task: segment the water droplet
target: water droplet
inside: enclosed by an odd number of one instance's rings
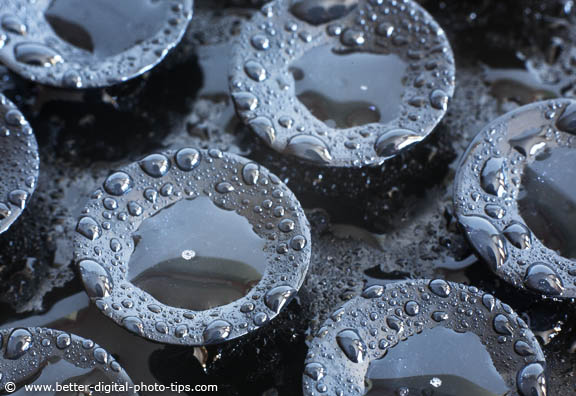
[[[415,301],[408,301],[405,305],[405,312],[410,316],[416,316],[420,312],[420,308],[419,304]]]
[[[502,314],[499,314],[494,317],[493,323],[494,329],[499,334],[511,336],[513,333],[513,328],[509,320],[506,316]]]
[[[246,73],[249,77],[255,81],[260,82],[264,81],[267,77],[267,73],[265,68],[258,62],[253,60],[251,60],[245,63],[244,69]]]
[[[565,108],[562,114],[558,119],[556,123],[556,127],[561,131],[572,134],[572,135],[576,135],[576,104],[571,103]]]
[[[13,15],[4,15],[1,22],[2,28],[8,32],[23,36],[27,34],[27,26],[17,17]]]
[[[424,137],[412,131],[404,129],[394,129],[385,132],[380,135],[376,141],[374,149],[379,156],[388,158],[397,155],[402,150],[416,143],[420,142]]]
[[[440,90],[436,89],[438,90],[433,90],[431,94],[430,95],[430,102],[433,108],[444,111],[446,111],[448,106],[449,99],[449,95],[445,92],[442,90]]]
[[[252,111],[256,109],[258,105],[258,98],[254,94],[247,92],[237,92],[232,94],[232,97],[235,103],[236,107],[239,111]]]
[[[365,289],[362,293],[362,297],[371,299],[372,298],[376,298],[381,297],[384,292],[385,287],[381,285],[374,285]]]
[[[325,373],[325,368],[322,364],[313,362],[307,364],[304,371],[306,375],[313,379],[313,380],[318,381],[320,380],[324,377]]]
[[[230,334],[232,329],[232,325],[228,322],[224,320],[215,320],[208,325],[204,331],[203,334],[204,343],[207,345],[219,343],[227,339]]]
[[[519,340],[515,342],[514,347],[515,352],[521,356],[529,356],[534,354],[534,350],[533,349],[529,344],[524,341],[520,340]]]
[[[56,340],[56,346],[60,349],[65,349],[69,347],[71,343],[71,338],[69,334],[64,333],[59,335],[58,336]]]
[[[290,246],[293,250],[298,251],[304,249],[307,244],[307,241],[305,237],[301,235],[297,235],[292,238],[290,242]]]
[[[31,333],[26,329],[14,329],[8,338],[6,345],[6,348],[4,356],[7,359],[14,360],[18,359],[24,355],[31,348],[33,341],[33,337]]]
[[[506,237],[512,244],[514,246],[519,249],[530,249],[532,245],[531,231],[527,227],[520,223],[514,222],[504,229],[503,233]]]
[[[322,164],[327,164],[331,162],[332,158],[330,151],[325,143],[318,138],[310,135],[296,135],[290,139],[290,140],[284,151],[289,154],[296,156],[303,159]]]
[[[506,191],[506,176],[504,168],[505,164],[505,159],[501,158],[490,158],[485,164],[481,173],[481,185],[484,190],[490,194],[502,197]]]
[[[435,294],[441,297],[445,298],[449,296],[451,292],[451,288],[449,283],[441,279],[435,279],[430,282],[429,285],[430,290]]]
[[[358,30],[350,28],[346,28],[341,35],[341,41],[343,45],[354,47],[358,47],[364,45],[366,41],[366,38],[363,31]]]
[[[8,198],[10,202],[11,203],[21,209],[24,209],[28,197],[28,193],[26,191],[20,190],[14,190],[9,193],[9,198]]]
[[[130,331],[141,336],[145,335],[144,334],[144,330],[142,321],[138,318],[133,316],[128,316],[123,319],[122,323],[125,328]]]
[[[228,182],[221,182],[216,185],[216,191],[222,194],[230,193],[234,191],[235,191],[235,189],[233,185]]]
[[[278,224],[278,228],[283,232],[289,232],[293,231],[295,227],[295,223],[293,220],[289,219],[284,219]]]
[[[347,15],[356,8],[357,4],[353,1],[349,0],[342,0],[337,2],[333,2],[322,0],[307,0],[305,1],[297,1],[292,4],[290,11],[295,17],[312,25],[322,25],[341,18]]]
[[[121,196],[125,194],[130,191],[133,187],[133,182],[131,177],[125,172],[120,171],[112,174],[107,178],[104,184],[104,189],[110,194],[116,196]]]
[[[112,289],[113,283],[108,273],[101,265],[94,261],[90,260],[83,260],[78,264],[84,287],[88,295],[92,298],[99,298],[108,297]]]
[[[294,296],[296,292],[292,287],[288,286],[278,286],[271,289],[266,293],[265,302],[268,307],[274,312],[279,313],[283,308],[286,305],[291,301]]]
[[[152,154],[139,161],[140,166],[144,172],[153,177],[158,178],[163,176],[169,171],[171,164],[169,159],[165,155],[161,154]]]
[[[242,169],[242,175],[244,182],[248,185],[256,185],[258,181],[260,174],[259,165],[255,163],[247,163],[249,164],[244,165]]]
[[[530,363],[521,370],[519,372],[517,378],[518,389],[521,395],[522,396],[546,396],[547,392],[544,368],[540,363]]]
[[[478,216],[460,216],[459,221],[463,228],[469,241],[480,255],[490,266],[492,270],[496,270],[500,267],[507,261],[508,255],[507,245],[506,241],[492,223],[486,219]]]
[[[270,119],[266,117],[256,117],[248,122],[248,124],[255,133],[270,144],[274,143],[276,138],[276,132]]]
[[[176,165],[182,170],[187,172],[191,171],[197,167],[200,163],[201,157],[200,153],[197,149],[191,148],[183,148],[177,152],[175,157]]]
[[[30,42],[18,43],[14,48],[14,55],[17,61],[31,66],[46,67],[51,67],[57,64],[64,62],[62,56],[52,49],[43,44]]]
[[[339,332],[336,337],[337,342],[340,348],[344,353],[351,361],[355,363],[359,363],[363,362],[368,349],[366,345],[356,330],[351,329],[347,329]]]
[[[270,47],[270,42],[268,38],[264,35],[260,34],[256,34],[251,38],[251,42],[254,48],[261,51],[268,50]]]
[[[564,287],[563,283],[554,270],[544,263],[535,263],[528,268],[524,281],[526,287],[534,291],[547,295],[555,296],[560,295],[564,292]]]
[[[98,223],[94,219],[90,217],[86,216],[81,218],[77,224],[76,231],[85,237],[92,241],[100,238],[102,234],[102,230]]]

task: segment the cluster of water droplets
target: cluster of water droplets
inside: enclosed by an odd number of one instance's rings
[[[114,172],[103,182],[103,189],[96,191],[86,206],[76,228],[75,257],[87,292],[105,314],[131,331],[150,339],[170,343],[200,345],[217,343],[240,336],[267,323],[292,299],[302,283],[308,267],[310,254],[310,238],[308,224],[303,212],[293,195],[279,179],[262,167],[240,157],[214,150],[184,148],[177,151],[150,155],[124,169]],[[127,279],[128,263],[135,247],[132,236],[143,221],[162,210],[172,210],[170,206],[183,199],[195,200],[206,196],[219,208],[235,212],[247,219],[253,230],[265,243],[264,251],[268,264],[261,280],[244,297],[229,304],[199,311],[166,306],[147,293],[136,287]],[[231,245],[239,242],[231,239]]]
[[[526,288],[542,295],[557,297],[574,298],[574,277],[576,268],[568,253],[575,243],[570,232],[576,197],[570,183],[562,182],[562,175],[569,177],[576,147],[575,106],[573,101],[562,99],[528,105],[506,115],[490,124],[473,140],[456,177],[455,202],[458,219],[467,237],[477,252],[496,273],[515,285]],[[553,218],[552,224],[546,222]]]
[[[454,89],[454,64],[450,47],[443,31],[425,11],[412,1],[387,0],[383,1],[361,1],[356,5],[341,5],[328,1],[303,2],[291,1],[276,1],[266,5],[245,28],[236,45],[230,77],[230,87],[238,115],[250,126],[252,130],[277,151],[296,156],[321,165],[346,167],[379,164],[427,136],[443,116]],[[310,101],[336,91],[341,97],[322,99],[321,106],[327,106],[334,114],[348,110],[352,104],[330,105],[331,101],[346,100],[349,92],[358,90],[359,101],[367,91],[367,98],[384,96],[383,87],[373,82],[392,78],[402,81],[390,81],[388,87],[402,85],[394,97],[384,103],[370,104],[356,116],[351,115],[350,128],[340,129],[319,120],[317,111],[306,107],[304,96],[296,94],[297,82],[309,74],[315,85]],[[346,64],[349,57],[352,66],[338,81],[332,81],[321,73],[313,73],[313,63],[334,58],[334,70]],[[396,107],[389,119],[377,123],[368,113],[375,115]],[[326,54],[306,59],[320,48],[326,48]],[[344,87],[335,91],[331,85]],[[293,66],[296,62],[298,66],[297,74]]]
[[[2,158],[0,165],[0,233],[4,232],[16,219],[25,207],[28,200],[35,188],[39,170],[39,159],[37,143],[30,125],[24,116],[7,97],[0,93],[0,154]]]
[[[72,334],[47,328],[13,328],[0,330],[0,344],[2,351],[0,358],[0,388],[3,389],[10,382],[17,385],[16,391],[10,390],[11,394],[22,395],[30,394],[20,387],[32,383],[54,386],[57,381],[62,385],[68,384],[84,386],[97,384],[120,385],[132,384],[132,382],[115,358],[104,349],[92,341]],[[124,395],[133,395],[132,390],[117,393]]]
[[[501,387],[499,391],[526,396],[546,394],[544,371],[544,356],[536,339],[524,321],[507,305],[474,287],[438,280],[399,282],[385,285],[373,285],[365,289],[361,296],[352,300],[336,310],[318,331],[310,345],[303,378],[305,395],[333,394],[338,395],[364,395],[366,391],[365,383],[382,381],[380,385],[397,384],[388,391],[403,395],[416,382],[405,373],[421,372],[430,362],[415,360],[406,355],[403,368],[398,368],[398,378],[386,377],[386,372],[378,372],[395,353],[395,348],[410,348],[411,343],[417,344],[417,338],[436,333],[440,329],[451,329],[457,333],[440,331],[442,337],[429,342],[449,344],[458,334],[471,333],[480,339],[483,348],[475,350],[474,356],[466,356],[466,361],[473,369],[468,373],[476,373],[478,361],[483,359],[480,352],[488,351],[489,361],[481,363],[486,370],[492,364],[495,372],[489,373],[489,379],[475,385],[489,389]],[[445,373],[423,373],[434,388],[442,386],[442,381],[433,374],[440,376]],[[450,351],[442,350],[443,354],[467,354],[474,350],[472,346],[466,346],[467,350]],[[465,395],[471,388],[467,384],[456,393]],[[426,356],[427,360],[441,359],[441,356]],[[471,382],[475,378],[463,378]]]
[[[102,87],[119,83],[140,75],[158,64],[181,39],[192,16],[193,0],[174,0],[159,2],[151,0],[118,2],[102,0],[87,3],[76,0],[45,0],[23,3],[17,0],[6,0],[3,4],[3,15],[0,21],[0,60],[12,70],[30,80],[53,86],[71,88],[83,88]]]

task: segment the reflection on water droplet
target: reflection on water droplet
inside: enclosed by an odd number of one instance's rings
[[[20,35],[26,35],[27,31],[27,26],[17,17],[13,15],[5,15],[2,17],[1,24],[2,28],[8,32]]]
[[[406,395],[435,394],[447,395],[488,396],[502,395],[509,391],[504,380],[495,367],[489,352],[475,333],[458,333],[442,326],[438,326],[416,335],[389,349],[383,359],[371,361],[366,377],[368,396],[398,396],[398,389],[406,389]]]
[[[375,150],[378,155],[382,157],[390,157],[394,156],[404,149],[421,141],[424,137],[412,131],[404,129],[392,129],[381,134],[375,142]]]
[[[547,393],[546,388],[546,380],[543,366],[539,363],[531,363],[522,369],[518,374],[517,380],[518,386],[521,396],[546,396]]]
[[[32,345],[33,338],[31,333],[26,329],[15,329],[8,338],[6,345],[6,349],[4,354],[4,358],[14,360],[19,358],[25,354],[29,350]]]
[[[398,56],[356,52],[344,54],[335,53],[329,45],[323,45],[310,50],[292,64],[291,69],[295,79],[295,88],[298,98],[310,111],[318,119],[330,127],[343,129],[377,122],[386,123],[395,119],[399,115],[403,91],[402,79],[405,73],[406,65]]]
[[[508,257],[508,252],[507,243],[500,233],[490,221],[482,217],[476,216],[460,216],[459,220],[470,242],[481,256],[493,270],[496,270],[504,264]]]
[[[569,104],[564,110],[562,114],[558,119],[556,123],[556,127],[560,130],[571,134],[576,135],[576,104]]]
[[[108,297],[112,288],[112,281],[106,270],[99,264],[91,260],[84,260],[79,263],[79,269],[86,292],[90,297],[97,298]]]
[[[264,251],[265,241],[255,234],[248,220],[234,212],[220,209],[207,197],[200,197],[194,200],[182,200],[161,210],[155,215],[145,220],[133,236],[136,246],[130,259],[128,277],[136,285],[167,305],[195,310],[204,310],[229,303],[246,295],[261,278],[267,264],[267,259]],[[186,253],[191,251],[195,253],[193,257]]]
[[[313,25],[320,25],[342,18],[351,12],[357,5],[357,0],[300,0],[302,1],[297,1],[291,6],[290,11],[297,18]]]
[[[89,1],[77,0],[53,0],[45,13],[45,17],[56,34],[63,40],[76,47],[92,53],[96,56],[103,58],[118,54],[152,37],[162,29],[169,14],[170,8],[170,3],[166,1],[134,0],[93,0]]]
[[[351,329],[347,329],[338,333],[336,340],[340,348],[344,353],[352,362],[356,363],[360,363],[364,361],[365,356],[367,352],[367,347],[365,343],[360,336],[356,330]]]
[[[314,162],[324,164],[328,164],[333,159],[327,146],[323,141],[316,137],[311,135],[297,135],[291,138],[285,150],[286,153]]]
[[[524,280],[525,285],[530,289],[537,292],[548,295],[560,295],[563,293],[564,289],[563,283],[554,270],[545,264],[541,263],[536,263],[529,267],[526,273],[526,276]]]
[[[525,167],[520,190],[518,202],[520,213],[531,231],[549,248],[558,252],[563,256],[569,258],[576,258],[576,207],[576,150],[568,148],[555,148],[541,153],[536,159]]]
[[[43,44],[28,42],[17,44],[14,48],[14,54],[17,61],[33,66],[46,67],[50,67],[63,62],[63,58],[54,50]]]

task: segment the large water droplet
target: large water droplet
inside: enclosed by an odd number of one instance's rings
[[[45,12],[46,19],[59,37],[70,44],[81,49],[92,53],[96,56],[102,58],[118,54],[151,38],[164,27],[170,11],[170,3],[165,1],[135,0],[124,0],[120,1],[108,0],[96,0],[87,2],[82,0],[53,0]]]
[[[407,66],[398,56],[358,52],[342,54],[335,53],[329,45],[314,47],[292,63],[291,70],[295,79],[295,88],[298,98],[318,120],[323,121],[327,126],[335,128],[348,128],[377,122],[386,123],[399,116],[403,90],[402,80]],[[386,76],[381,79],[374,76]],[[325,73],[328,68],[331,73]]]
[[[485,164],[481,173],[481,185],[484,190],[490,194],[502,197],[506,190],[506,179],[504,167],[506,161],[502,158],[490,158]]]
[[[80,219],[77,225],[76,231],[88,239],[93,241],[99,238],[102,234],[102,230],[98,223],[91,217],[86,216]]]
[[[285,152],[303,159],[322,164],[328,164],[332,159],[328,146],[320,139],[311,135],[297,135],[291,138],[285,149]]]
[[[532,239],[530,230],[527,227],[520,223],[513,223],[504,229],[503,233],[506,237],[512,244],[514,246],[519,249],[527,249],[531,248],[532,244]]]
[[[266,293],[265,300],[265,305],[273,311],[277,313],[281,311],[283,307],[291,301],[294,296],[296,292],[293,287],[287,286],[278,286],[271,289]]]
[[[375,151],[379,156],[387,158],[392,157],[399,153],[402,150],[421,141],[424,137],[412,131],[404,129],[392,129],[381,134],[377,139],[375,143]]]
[[[16,60],[31,66],[48,67],[64,62],[62,56],[52,49],[43,44],[30,42],[18,43],[14,48],[14,53]]]
[[[260,116],[253,119],[248,122],[249,125],[255,133],[259,135],[263,139],[267,141],[270,144],[274,143],[276,136],[276,132],[273,125],[271,120],[269,118]]]
[[[556,127],[560,130],[571,134],[576,136],[576,104],[571,103],[571,104],[567,106],[564,110],[562,114],[558,119],[556,123]]]
[[[208,325],[204,331],[203,334],[204,343],[207,345],[211,344],[220,343],[228,338],[232,329],[232,325],[228,322],[224,320],[215,320]]]
[[[178,151],[175,156],[176,165],[182,170],[188,172],[196,168],[200,163],[201,157],[200,153],[197,149],[191,148],[183,148]]]
[[[476,216],[460,216],[459,221],[463,228],[470,242],[483,259],[488,263],[493,270],[497,269],[506,262],[508,255],[507,244],[502,235],[490,221],[482,217]]]
[[[248,220],[234,212],[220,209],[207,197],[200,197],[193,200],[182,200],[161,210],[155,215],[145,220],[134,234],[135,248],[128,265],[128,277],[136,285],[167,305],[195,310],[204,310],[229,303],[245,296],[261,278],[267,265],[267,258],[264,252],[265,241],[256,234]],[[188,260],[182,255],[191,250],[196,254]]]
[[[563,256],[569,258],[576,258],[576,207],[576,159],[576,150],[568,148],[556,148],[551,150],[547,150],[536,157],[536,159],[525,167],[518,199],[519,210],[521,215],[532,232],[549,248],[558,252]]]
[[[299,19],[313,25],[321,25],[342,18],[348,14],[357,6],[357,2],[354,0],[302,0],[294,2],[290,9],[290,12]]]
[[[112,174],[107,178],[104,184],[104,188],[109,194],[117,196],[121,196],[125,194],[131,190],[133,186],[133,181],[131,177],[125,172],[120,171]]]
[[[88,295],[93,298],[101,298],[109,296],[113,285],[113,283],[108,273],[101,265],[94,261],[90,260],[84,260],[79,263],[79,269],[85,289]]]
[[[363,362],[367,352],[367,347],[365,343],[360,336],[356,330],[351,329],[347,329],[337,333],[336,340],[339,346],[344,353],[352,362],[357,363]]]
[[[366,375],[367,389],[366,395],[372,396],[387,395],[417,395],[432,394],[478,396],[491,396],[502,395],[509,391],[505,381],[496,368],[490,354],[480,338],[474,332],[460,333],[444,327],[438,326],[411,337],[389,349],[384,357],[371,362]]]
[[[546,396],[547,392],[544,368],[540,363],[531,363],[524,367],[518,374],[517,379],[518,389],[521,395],[522,396]]]
[[[30,348],[32,346],[33,338],[32,334],[26,329],[14,329],[10,335],[6,343],[5,358],[13,360],[18,359],[24,355]]]
[[[27,34],[27,26],[17,17],[13,15],[5,15],[2,17],[1,24],[2,28],[8,32],[16,34],[23,36]]]
[[[166,156],[162,154],[151,154],[139,161],[140,166],[144,172],[153,177],[158,178],[163,176],[169,171],[171,164],[170,160]]]
[[[449,296],[451,292],[451,287],[449,283],[444,280],[440,279],[435,279],[430,282],[429,285],[430,290],[435,294],[441,297],[445,298]]]
[[[564,290],[563,283],[554,270],[544,263],[536,263],[529,267],[525,275],[524,283],[529,289],[547,295],[561,295]]]

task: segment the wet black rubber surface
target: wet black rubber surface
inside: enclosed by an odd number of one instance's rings
[[[250,1],[196,1],[194,18],[182,43],[156,69],[133,81],[103,90],[69,91],[35,85],[0,67],[0,90],[20,108],[34,130],[39,148],[41,168],[35,192],[18,220],[0,238],[0,290],[2,327],[48,325],[88,304],[72,262],[72,242],[78,216],[89,195],[102,183],[111,169],[119,169],[153,152],[183,147],[214,148],[239,154],[263,165],[285,182],[300,201],[312,226],[312,258],[306,280],[295,299],[272,322],[249,335],[217,346],[191,347],[152,344],[118,327],[93,308],[84,325],[71,323],[54,326],[94,340],[113,354],[134,381],[219,384],[221,395],[300,395],[308,343],[331,313],[345,302],[361,294],[366,285],[402,279],[441,278],[470,285],[492,294],[513,308],[536,335],[546,357],[548,395],[566,395],[574,393],[576,311],[571,300],[558,301],[516,289],[493,274],[482,260],[476,257],[453,218],[452,185],[459,158],[475,135],[498,116],[531,102],[554,97],[573,97],[573,69],[576,13],[567,1],[449,1],[421,0],[421,4],[445,30],[456,59],[456,89],[445,117],[428,138],[377,168],[345,169],[311,165],[273,151],[247,128],[233,118],[233,105],[228,95],[227,68],[221,64],[230,57],[230,44],[253,11]],[[42,313],[50,316],[59,301],[65,306],[52,318],[35,318]],[[115,344],[135,346],[115,353]],[[121,354],[136,354],[138,359],[128,359]]]

